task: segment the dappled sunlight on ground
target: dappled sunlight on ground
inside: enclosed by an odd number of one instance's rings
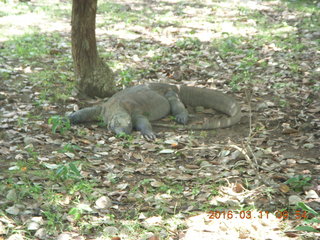
[[[0,2],[0,26],[2,30],[0,36],[0,42],[5,41],[15,36],[19,36],[27,33],[31,33],[35,31],[39,32],[48,33],[57,31],[58,32],[69,32],[70,34],[71,29],[70,22],[71,22],[70,18],[65,18],[50,16],[47,12],[37,11],[26,13],[20,13],[25,8],[19,9],[17,5],[17,13],[14,15],[10,14],[10,10],[12,10],[12,7],[8,7],[9,4],[18,5],[17,3],[10,3]],[[69,13],[72,9],[70,7],[66,7],[58,0],[54,0],[52,4],[56,3],[59,4],[59,9],[63,10],[67,9]],[[35,2],[30,2],[30,10],[35,9],[42,6],[41,2]],[[51,10],[47,8],[48,12]]]

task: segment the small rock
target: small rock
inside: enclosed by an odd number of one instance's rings
[[[305,160],[301,159],[303,160],[298,160],[296,161],[300,164],[306,164],[311,163],[309,161]]]
[[[122,190],[126,189],[129,184],[128,183],[125,183],[117,185],[117,189]]]
[[[161,224],[163,220],[162,221],[162,217],[157,216],[157,217],[155,216],[153,217],[152,217],[145,219],[145,221],[141,224],[144,226],[148,228],[149,227],[156,226],[154,225],[159,225]]]
[[[311,143],[307,143],[303,145],[303,148],[310,149],[314,148],[315,146],[315,145]]]
[[[96,144],[103,145],[105,144],[105,140],[100,140],[96,142],[98,143]]]
[[[41,141],[32,137],[26,136],[26,138],[25,136],[23,140],[25,144],[26,145],[31,145],[37,143],[43,143]]]
[[[265,102],[263,102],[256,105],[256,111],[258,111],[268,108],[268,104]]]
[[[216,200],[218,199],[212,198],[209,202],[210,205],[213,206],[218,206],[220,203]]]
[[[10,206],[12,207],[8,207],[5,211],[10,214],[13,215],[18,215],[20,211],[19,208],[18,208],[15,206]]]
[[[243,153],[238,150],[237,150],[233,152],[232,151],[230,158],[231,156],[231,159],[235,160],[244,159],[245,157]]]
[[[168,139],[164,141],[165,144],[174,145],[178,145],[178,142],[174,139]]]
[[[31,222],[27,225],[27,229],[29,230],[33,230],[34,231],[39,229],[40,225],[39,223],[35,222]]]
[[[96,200],[95,205],[96,203],[95,208],[98,209],[106,209],[111,207],[112,206],[112,202],[110,198],[106,196],[104,196],[100,197],[100,198]]]
[[[236,200],[230,199],[225,202],[225,203],[227,206],[234,207],[240,207],[240,202]]]
[[[57,240],[71,240],[72,238],[71,234],[66,233],[62,233],[59,235],[58,236],[56,239]]]
[[[287,174],[292,173],[296,174],[296,170],[294,168],[290,168],[290,167],[286,169],[287,173]]]
[[[159,181],[153,180],[155,181],[151,181],[150,184],[152,187],[160,187],[164,185],[165,184]]]
[[[128,196],[127,197],[128,200],[131,201],[137,201],[139,199],[143,199],[143,195],[142,194],[138,192],[136,193],[129,192]]]
[[[302,200],[299,196],[295,195],[291,195],[290,197],[289,195],[288,202],[289,200],[289,205],[296,205],[297,203],[302,201]]]
[[[43,163],[43,167],[44,166],[49,169],[53,170],[54,169],[58,169],[60,165],[56,164],[47,163]]]
[[[144,213],[140,213],[138,218],[139,220],[143,220],[147,218]]]
[[[295,165],[297,161],[294,159],[287,159],[286,161],[288,165]]]
[[[318,199],[319,197],[317,193],[313,190],[310,190],[306,192],[306,199]]]
[[[35,237],[39,238],[40,239],[47,239],[47,233],[45,228],[42,228],[38,229],[35,233]]]
[[[203,167],[201,168],[206,167],[210,167],[213,165],[211,164],[207,161],[203,161],[200,163],[200,167]]]
[[[282,166],[286,166],[287,164],[286,160],[282,160],[282,162],[281,160],[279,164]]]
[[[225,157],[229,155],[230,154],[230,150],[223,150],[217,155],[220,157]]]
[[[109,140],[107,141],[112,142],[116,140],[116,137],[111,137],[107,139]]]
[[[320,38],[320,31],[316,32],[314,32],[313,35],[314,38]],[[318,8],[320,8],[320,3],[317,4]]]
[[[11,235],[8,239],[7,237],[7,240],[24,240],[23,236],[19,234],[15,234]]]
[[[23,155],[22,154],[18,154],[15,156],[15,160],[22,160],[23,159]]]
[[[226,205],[232,207],[239,207],[240,205],[239,201],[231,199],[223,198],[219,197],[221,198],[216,198],[216,199],[218,203]]]
[[[160,151],[159,150],[159,154],[170,154],[175,152],[175,150],[171,149],[164,149]]]
[[[3,94],[0,94],[0,100],[5,100],[6,98],[7,97]]]
[[[314,38],[312,37],[314,36],[310,33],[306,34],[305,33],[304,37],[310,39]]]
[[[15,190],[14,189],[10,189],[12,190],[9,190],[6,196],[6,199],[10,201],[16,200],[17,198],[17,194]]]
[[[116,227],[112,226],[108,226],[104,228],[103,231],[105,233],[110,236],[110,235],[114,235],[118,234],[119,231]]]
[[[75,154],[73,153],[68,152],[64,153],[64,154],[71,159],[74,159],[75,158]]]

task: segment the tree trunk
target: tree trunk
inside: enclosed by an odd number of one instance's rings
[[[97,0],[73,0],[72,11],[72,54],[74,65],[75,76],[78,83],[78,89],[80,94],[84,94],[91,97],[97,96],[100,97],[104,97],[112,95],[115,91],[114,75],[110,68],[107,65],[98,55],[96,43],[95,28],[95,24],[97,4]]]

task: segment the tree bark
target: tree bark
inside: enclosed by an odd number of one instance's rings
[[[112,71],[102,59],[98,55],[96,43],[95,28],[97,0],[73,0],[72,11],[72,54],[74,65],[74,69],[75,75],[78,85],[79,94],[84,94],[91,97],[97,96],[100,97],[104,97],[112,95],[115,91],[115,86],[114,75]]]

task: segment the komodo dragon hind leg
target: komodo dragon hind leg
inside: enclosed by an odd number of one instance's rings
[[[187,124],[188,120],[188,112],[184,105],[179,98],[178,94],[172,90],[169,90],[165,95],[165,96],[168,100],[170,104],[170,109],[173,116],[175,116],[175,120],[179,123],[183,124]]]
[[[146,117],[140,114],[133,114],[132,119],[133,125],[136,130],[140,131],[144,138],[150,141],[156,139],[156,136],[152,129],[151,123],[149,121]]]

